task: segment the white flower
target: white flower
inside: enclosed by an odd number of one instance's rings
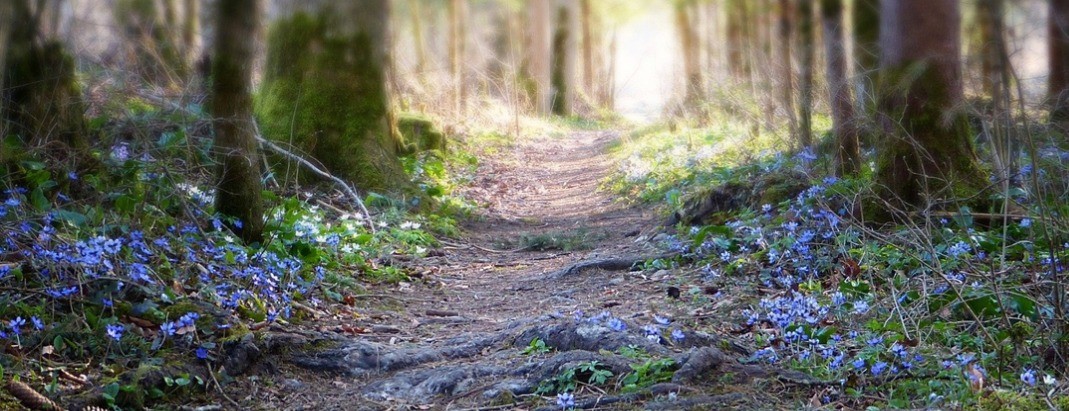
[[[1054,377],[1048,374],[1043,376],[1043,380],[1044,384],[1049,385],[1054,385],[1058,382],[1057,381]]]
[[[224,238],[224,240],[228,243],[233,243],[234,239],[233,237],[229,235],[225,235]]]

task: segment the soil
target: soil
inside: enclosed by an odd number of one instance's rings
[[[226,371],[244,374],[226,386],[225,408],[297,410],[558,409],[555,396],[534,394],[539,383],[583,361],[598,361],[618,376],[628,373],[636,360],[619,355],[618,348],[633,345],[658,358],[673,358],[677,366],[671,380],[625,394],[611,386],[582,386],[575,392],[576,408],[599,409],[792,409],[819,389],[822,383],[799,373],[749,364],[747,347],[730,339],[731,315],[710,316],[700,304],[707,301],[681,270],[641,270],[633,265],[664,254],[654,240],[663,225],[659,215],[641,206],[631,206],[598,188],[615,164],[607,149],[619,136],[611,131],[598,131],[523,140],[481,161],[477,176],[464,194],[482,206],[479,216],[464,224],[464,236],[448,240],[428,258],[396,262],[416,274],[413,282],[372,288],[364,295],[352,296],[352,304],[306,309],[316,320],[272,328],[230,348]],[[587,317],[606,311],[626,324],[626,331],[615,331],[604,324],[572,318],[577,309]],[[647,338],[642,327],[654,323],[654,315],[671,319],[661,337]],[[536,337],[553,351],[526,355],[523,350]],[[685,335],[681,342],[667,337],[676,328]]]

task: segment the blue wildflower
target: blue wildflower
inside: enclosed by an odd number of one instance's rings
[[[106,335],[116,341],[121,340],[125,330],[124,326],[120,324],[110,324],[106,326]]]
[[[681,342],[685,339],[685,335],[683,331],[679,329],[674,329],[671,334],[671,338],[677,343]]]
[[[627,327],[625,323],[621,320],[617,318],[610,318],[607,323],[608,327],[616,331],[625,331]]]
[[[558,406],[562,409],[568,409],[574,407],[575,405],[574,397],[572,393],[565,392],[558,394],[556,402]]]
[[[1036,385],[1036,376],[1034,370],[1030,369],[1027,369],[1019,375],[1022,382],[1026,383],[1027,385],[1032,386]]]

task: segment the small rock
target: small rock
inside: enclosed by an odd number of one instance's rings
[[[663,269],[659,270],[654,273],[652,278],[656,280],[660,280],[664,279],[668,277],[670,273],[666,270]]]
[[[620,285],[624,283],[624,279],[619,277],[618,277],[611,279],[608,283],[609,285],[616,286]]]
[[[281,386],[289,390],[299,390],[304,388],[305,384],[297,379],[290,378],[282,381]]]

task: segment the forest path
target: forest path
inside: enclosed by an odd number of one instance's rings
[[[532,137],[481,160],[476,179],[466,189],[464,195],[482,205],[481,216],[465,224],[462,238],[448,241],[433,257],[388,262],[422,274],[412,282],[374,288],[348,306],[338,305],[307,325],[272,330],[257,350],[275,352],[257,374],[272,374],[268,381],[244,379],[227,389],[248,408],[297,410],[436,409],[554,409],[553,396],[534,395],[539,384],[584,361],[597,361],[618,376],[628,373],[637,360],[619,355],[620,347],[633,346],[657,358],[672,358],[679,367],[669,382],[615,397],[598,388],[582,388],[575,393],[577,407],[684,409],[698,403],[716,408],[751,409],[754,401],[776,401],[766,395],[744,394],[694,395],[709,391],[692,388],[712,371],[749,378],[773,376],[777,373],[735,362],[732,356],[746,355],[745,350],[717,337],[692,331],[676,321],[661,327],[661,337],[650,337],[643,329],[655,323],[655,316],[680,319],[688,316],[686,305],[665,292],[679,284],[665,269],[653,273],[628,270],[632,263],[660,253],[641,233],[656,231],[655,214],[641,208],[628,206],[597,188],[615,164],[608,150],[619,135],[610,131],[583,131],[559,137]],[[542,340],[552,352],[525,354],[522,350],[534,339]],[[610,261],[600,267],[571,272],[561,270],[587,261]],[[524,244],[543,244],[545,249],[521,249]],[[685,332],[683,340],[670,340],[673,331]],[[621,332],[608,318],[624,323],[627,329]],[[586,314],[581,322],[572,318],[576,310]],[[557,249],[562,243],[582,250]],[[589,318],[602,312],[611,317]]]

